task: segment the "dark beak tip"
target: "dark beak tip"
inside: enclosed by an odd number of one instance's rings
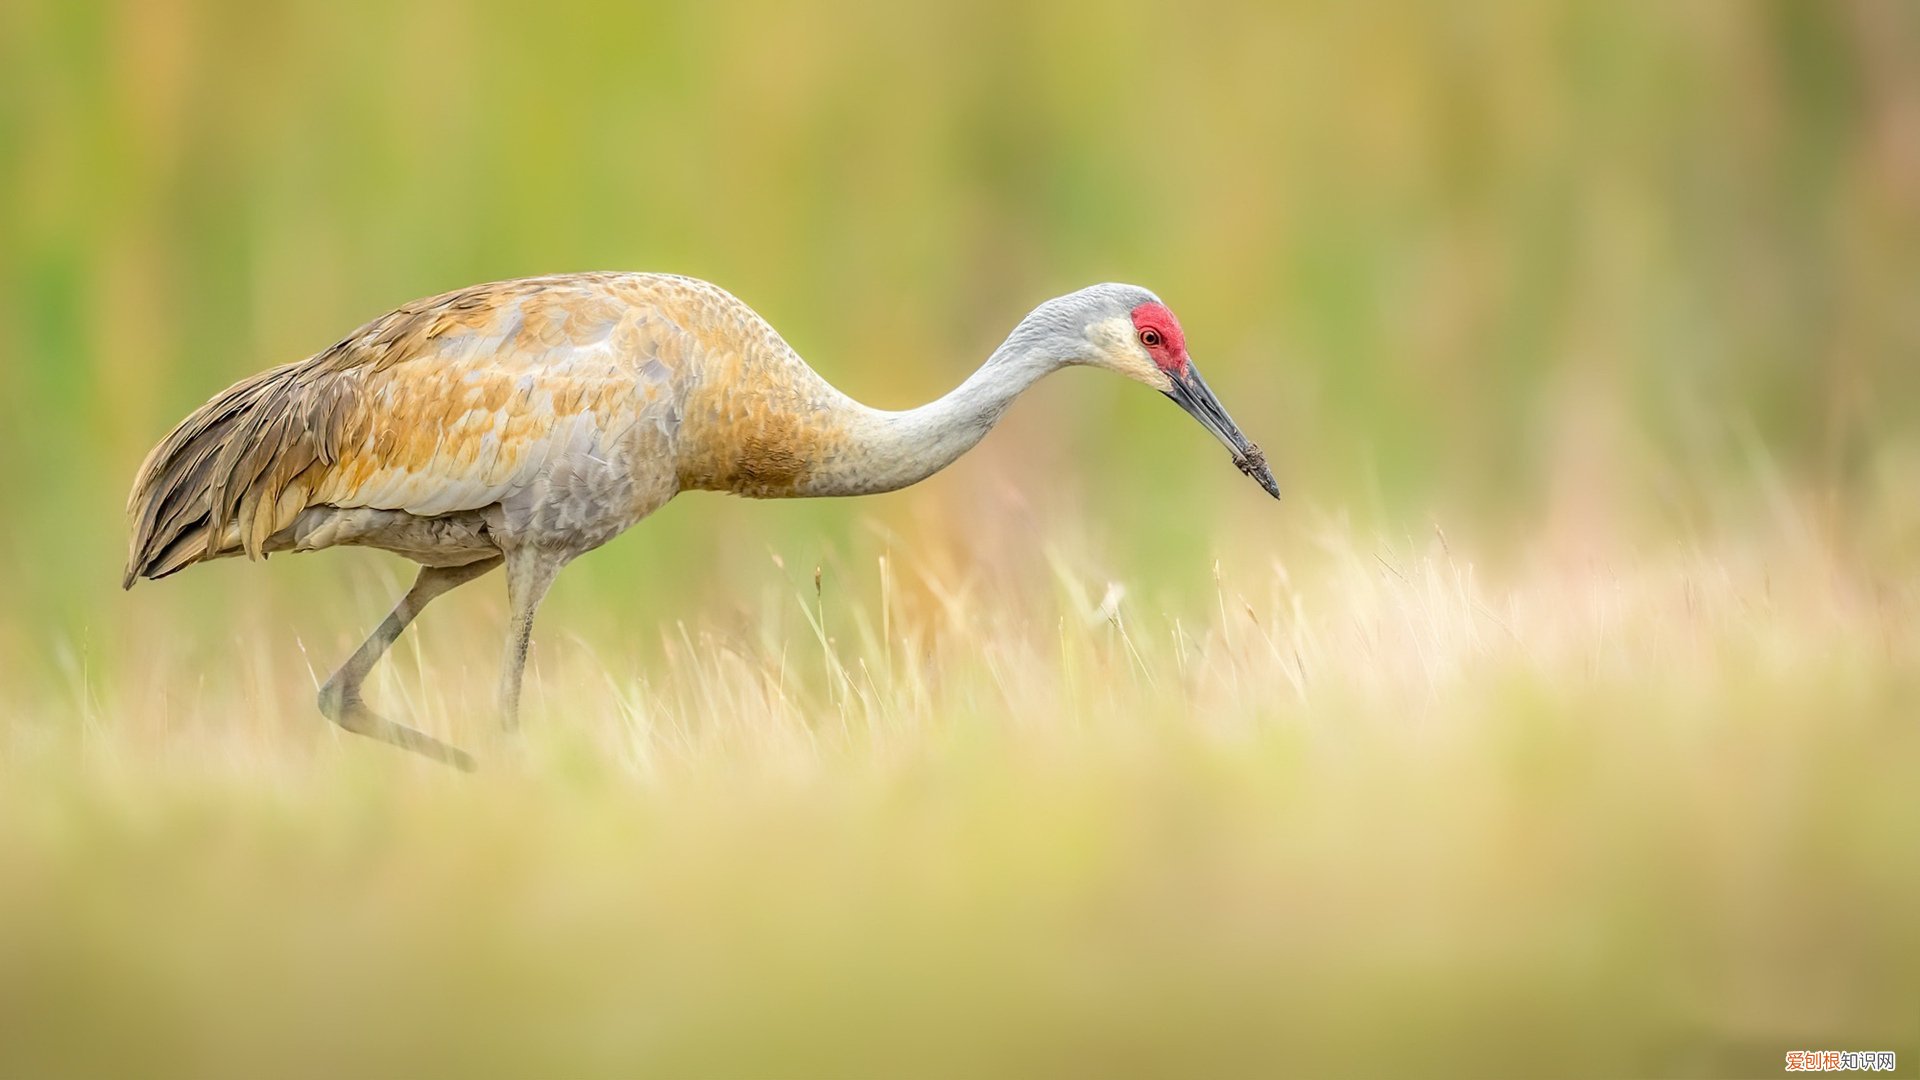
[[[1281,492],[1267,465],[1262,451],[1245,436],[1224,409],[1195,366],[1189,362],[1181,371],[1172,376],[1171,387],[1164,393],[1223,443],[1231,451],[1236,466],[1276,500],[1281,500]]]
[[[1265,463],[1257,458],[1259,451],[1255,448],[1250,456],[1237,458],[1235,463],[1243,473],[1258,484],[1264,491],[1277,500],[1281,499],[1282,495],[1278,485]]]

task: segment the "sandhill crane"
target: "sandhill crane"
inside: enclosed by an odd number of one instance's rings
[[[360,691],[370,669],[429,601],[504,564],[511,618],[498,698],[503,722],[516,727],[522,677],[536,608],[564,565],[637,523],[683,490],[718,490],[760,498],[867,494],[899,489],[936,473],[980,441],[1018,394],[1058,367],[1082,364],[1112,370],[1167,394],[1230,448],[1240,469],[1280,497],[1261,453],[1234,424],[1191,362],[1179,322],[1151,292],[1131,285],[1099,284],[1040,304],[962,385],[930,404],[897,413],[863,406],[822,380],[750,307],[714,285],[684,276],[599,272],[531,278],[476,286],[402,305],[312,357],[241,380],[196,410],[147,454],[127,504],[132,534],[124,587],[213,558],[358,545],[393,551],[422,565],[416,580],[385,620],[321,687],[318,708],[343,728],[470,769],[465,752],[369,710]]]

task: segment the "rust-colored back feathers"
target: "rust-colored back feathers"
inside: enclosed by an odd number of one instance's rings
[[[140,578],[161,578],[197,561],[229,554],[263,557],[270,537],[291,525],[342,457],[350,423],[361,430],[372,424],[389,435],[385,447],[377,437],[364,448],[377,455],[391,448],[391,427],[379,424],[363,400],[366,376],[422,354],[425,345],[473,321],[475,311],[491,312],[503,299],[532,291],[532,281],[475,287],[417,301],[378,318],[316,356],[243,379],[192,413],[150,452],[140,469],[127,506],[133,526],[123,588]]]
[[[636,519],[677,491],[678,428],[690,402],[713,400],[711,370],[768,372],[785,378],[791,351],[740,302],[707,283],[663,275],[576,274],[486,284],[416,301],[378,318],[313,357],[243,379],[195,411],[154,448],[141,467],[129,500],[131,543],[123,584],[168,575],[196,561],[241,553],[253,559],[295,543],[285,532],[311,507],[387,509],[429,519],[524,497],[594,504],[558,508],[562,517],[578,508],[600,518],[574,538],[589,546]],[[621,456],[620,475],[588,475]]]

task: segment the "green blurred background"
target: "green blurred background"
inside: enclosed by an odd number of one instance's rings
[[[1920,390],[1920,9],[1911,3],[1663,2],[1406,4],[786,4],[15,2],[0,5],[0,558],[0,651],[21,659],[111,618],[124,538],[120,507],[135,464],[176,419],[238,376],[309,354],[404,300],[487,279],[600,267],[671,270],[713,279],[753,304],[832,380],[870,403],[904,407],[955,384],[1037,300],[1101,279],[1148,284],[1181,314],[1210,381],[1271,457],[1291,502],[1272,509],[1193,424],[1139,388],[1080,371],[1049,381],[931,495],[768,509],[689,499],[569,576],[560,601],[617,590],[651,618],[682,610],[717,576],[760,573],[783,537],[802,561],[875,521],[909,539],[1001,519],[1087,533],[1118,575],[1171,585],[1202,583],[1219,536],[1290,528],[1317,511],[1377,527],[1501,529],[1551,515],[1683,525],[1720,492],[1746,484],[1755,461],[1835,508],[1912,487]],[[262,575],[231,567],[195,572],[213,611],[248,590],[315,591],[339,563]]]

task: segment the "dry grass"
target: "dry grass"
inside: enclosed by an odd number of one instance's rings
[[[1909,520],[1869,514],[1824,531],[1785,503],[1763,522],[1682,543],[1598,545],[1589,530],[1475,559],[1441,536],[1380,542],[1327,523],[1286,555],[1228,553],[1213,596],[1158,606],[1085,572],[1067,552],[992,573],[941,558],[851,557],[814,590],[810,568],[779,567],[764,594],[709,608],[639,644],[549,618],[540,645],[530,744],[517,752],[486,737],[499,601],[466,597],[429,616],[373,688],[373,700],[480,750],[492,767],[466,778],[331,731],[310,711],[311,678],[274,614],[214,642],[134,624],[73,650],[64,685],[36,688],[0,732],[0,1072],[234,1075],[1207,1075],[1225,1073],[1771,1074],[1789,1048],[1920,1048],[1920,848],[1913,841],[1920,758],[1920,588]],[[381,588],[321,612],[337,629],[315,664],[340,654]]]

